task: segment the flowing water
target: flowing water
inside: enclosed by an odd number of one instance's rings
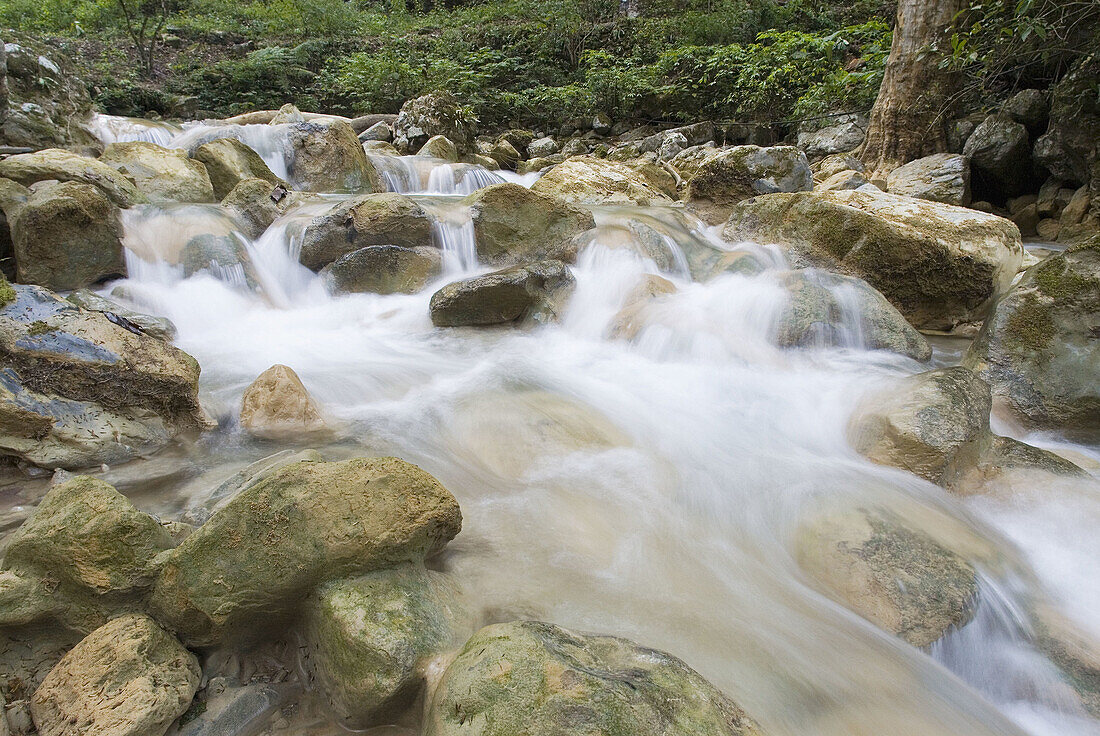
[[[535,617],[582,630],[619,634],[678,655],[741,703],[769,733],[783,736],[1021,734],[1081,736],[1100,732],[1072,697],[1054,666],[1032,644],[1031,601],[1044,598],[1076,625],[1100,637],[1099,498],[1096,481],[1013,476],[983,495],[960,499],[907,473],[870,464],[848,447],[845,425],[859,398],[896,377],[928,369],[903,357],[862,349],[858,315],[846,320],[842,338],[795,351],[776,348],[773,335],[786,298],[774,274],[785,265],[774,249],[744,243],[768,268],[758,276],[724,275],[703,284],[691,282],[684,249],[702,241],[722,247],[715,235],[675,208],[597,207],[598,232],[573,266],[578,288],[560,324],[531,329],[436,329],[428,319],[428,300],[437,285],[480,270],[468,214],[458,196],[501,179],[496,173],[410,157],[389,160],[386,179],[392,189],[410,193],[436,216],[435,241],[446,253],[445,279],[416,295],[329,295],[317,276],[297,263],[296,243],[304,223],[333,204],[333,198],[313,198],[275,224],[254,243],[239,235],[248,272],[184,275],[177,251],[193,232],[233,232],[232,221],[215,207],[143,208],[126,213],[129,279],[112,285],[141,307],[175,321],[179,345],[202,364],[202,399],[220,427],[186,450],[187,473],[133,487],[134,500],[149,511],[172,515],[203,504],[220,479],[284,446],[250,440],[235,423],[242,391],[258,374],[276,362],[290,365],[341,428],[342,440],[321,450],[331,459],[360,454],[394,454],[426,468],[456,495],[463,509],[463,530],[438,563],[455,578],[483,622]],[[983,577],[974,621],[922,652],[886,634],[818,593],[793,560],[793,541],[801,523],[829,510],[870,505],[888,508],[956,547],[973,549]],[[628,339],[609,339],[617,314],[646,273],[668,277],[679,290],[652,303],[645,328]],[[271,162],[282,162],[278,126],[191,126],[167,142],[182,147],[212,135],[239,135]],[[640,223],[659,232],[661,247],[639,248],[629,229]],[[1100,454],[1043,437],[1028,440],[1076,453],[1095,468]],[[937,350],[937,361],[951,363],[959,353]]]

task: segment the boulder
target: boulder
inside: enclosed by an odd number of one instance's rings
[[[31,700],[31,710],[38,733],[42,736],[74,736],[78,734],[95,734],[99,736],[163,736],[169,727],[189,706],[199,685],[201,673],[197,659],[170,634],[146,616],[134,614],[114,619],[90,634],[66,654],[42,682]]]
[[[82,309],[116,316],[150,336],[169,342],[173,340],[177,333],[175,325],[167,318],[149,315],[132,309],[119,302],[100,295],[87,289],[80,289],[71,293],[66,299],[76,306]]]
[[[883,294],[917,329],[943,330],[984,318],[994,299],[1010,285],[1024,256],[1018,229],[1008,220],[967,209],[885,193],[855,190],[769,195],[746,201],[734,209],[723,235],[730,243],[747,240],[782,245],[793,265],[819,267],[861,277]]]
[[[260,156],[251,148],[235,138],[220,138],[201,145],[193,152],[192,157],[204,165],[209,176],[215,198],[222,201],[240,182],[249,179],[260,179],[274,186],[281,185],[285,187],[286,183],[274,174]]]
[[[516,172],[521,175],[542,172],[552,167],[565,161],[566,157],[561,154],[554,154],[547,157],[532,158],[521,162],[517,165]]]
[[[631,203],[645,205],[669,200],[668,196],[634,169],[623,163],[584,156],[571,158],[548,171],[532,186],[532,191],[549,196],[554,196],[574,204]]]
[[[561,154],[567,158],[578,156],[586,156],[589,152],[589,147],[586,142],[579,138],[571,138],[562,145]]]
[[[684,181],[688,181],[698,173],[700,167],[711,158],[721,153],[721,150],[711,145],[698,145],[684,149],[671,158],[668,163]]]
[[[815,180],[819,182],[824,181],[838,173],[845,171],[854,171],[860,173],[866,173],[866,168],[862,161],[850,154],[833,154],[813,163],[812,168]]]
[[[344,256],[368,246],[379,245],[393,245],[409,248],[432,245],[432,217],[412,199],[397,193],[385,192],[360,196],[338,204],[328,212],[313,219],[304,230],[299,260],[302,264],[316,271]]]
[[[405,102],[393,125],[395,146],[404,153],[418,150],[433,136],[442,135],[454,143],[460,155],[473,151],[475,119],[459,102],[455,97],[445,93],[431,93]]]
[[[853,170],[842,170],[830,176],[814,186],[814,191],[837,191],[858,189],[863,186],[869,183],[863,173]]]
[[[63,182],[70,181],[89,184],[98,188],[117,206],[125,208],[147,200],[130,179],[102,161],[82,156],[60,149],[48,149],[31,153],[14,155],[0,161],[0,176],[27,186],[42,181],[56,180]]]
[[[703,734],[718,736],[760,736],[763,732],[744,711],[678,658],[617,637],[580,634],[543,622],[525,621],[488,626],[475,634],[447,667],[426,708],[424,729],[425,736],[503,736],[522,733],[532,736],[579,736],[586,734],[649,736],[688,736]]]
[[[252,641],[293,618],[306,595],[322,583],[392,566],[404,562],[418,562],[438,551],[461,530],[461,515],[455,498],[424,470],[396,458],[358,458],[340,462],[300,462],[280,469],[226,501],[207,522],[170,553],[149,602],[155,617],[176,631],[190,646],[205,647],[224,641]]]
[[[392,125],[384,121],[379,121],[359,134],[359,140],[365,143],[370,141],[391,142],[394,137],[394,133]]]
[[[975,194],[978,198],[1001,202],[1026,190],[1030,182],[1031,164],[1031,153],[1027,128],[1004,115],[991,115],[978,125],[966,142],[963,153],[970,161]]]
[[[517,167],[520,160],[521,156],[515,146],[509,140],[501,139],[496,142],[489,153],[489,157],[496,162],[497,166],[493,168],[501,168],[514,171]]]
[[[0,178],[0,273],[7,278],[14,280],[16,276],[14,257],[14,248],[11,231],[12,224],[18,213],[31,195],[31,190],[13,181]]]
[[[348,123],[341,119],[294,123],[289,125],[288,138],[291,154],[289,176],[296,188],[316,192],[357,192],[361,191],[384,192],[386,188],[381,177],[367,158],[362,145]]]
[[[454,143],[449,140],[446,136],[440,135],[435,135],[428,139],[418,151],[416,155],[441,159],[453,163],[459,161],[459,156],[458,151]]]
[[[262,373],[243,393],[240,421],[245,430],[254,437],[276,440],[306,440],[312,437],[328,434],[329,430],[320,407],[308,392],[295,372],[285,365],[276,364]]]
[[[543,322],[556,320],[575,285],[575,280],[567,267],[561,261],[540,261],[531,264],[512,267],[445,285],[432,296],[429,308],[433,324],[446,327],[495,325],[528,320]]]
[[[528,158],[540,158],[559,153],[560,147],[554,138],[548,136],[533,140],[528,144],[526,149]]]
[[[1100,56],[1092,54],[1079,60],[1051,89],[1050,121],[1046,133],[1037,139],[1034,148],[1034,160],[1057,179],[1083,185],[1092,179],[1098,158],[1096,141],[1100,139],[1100,102],[1094,93],[1096,80],[1100,74]]]
[[[100,190],[89,184],[66,181],[38,187],[21,207],[11,226],[11,231],[16,277],[19,282],[44,286],[57,290],[77,289],[108,279],[125,275],[126,271],[119,210]]]
[[[302,628],[306,651],[302,659],[306,672],[343,727],[356,730],[394,722],[418,695],[423,683],[423,661],[461,642],[456,636],[459,620],[464,619],[458,592],[444,574],[425,570],[421,565],[409,564],[323,585],[305,604]]]
[[[117,170],[135,182],[139,190],[154,202],[190,202],[207,203],[216,201],[211,181],[204,164],[190,158],[184,150],[164,148],[153,143],[141,141],[113,143],[107,146],[99,160]]]
[[[571,262],[575,259],[577,250],[576,237],[596,226],[591,213],[555,197],[511,183],[504,183],[483,188],[468,196],[464,201],[470,208],[475,232],[477,255],[480,262],[494,266],[507,266],[548,259]]]
[[[0,361],[4,392],[0,406],[4,450],[46,467],[78,467],[122,460],[165,443],[174,433],[201,428],[207,422],[197,399],[199,367],[192,357],[158,339],[128,327],[104,313],[84,311],[39,286],[15,286],[15,298],[0,308]],[[123,441],[131,432],[147,438],[150,443],[131,447]],[[111,425],[117,418],[123,425]]]
[[[777,273],[776,278],[788,294],[788,300],[775,325],[777,343],[783,347],[847,347],[891,351],[923,362],[931,358],[932,350],[928,343],[882,295],[861,279],[810,269]]]
[[[243,233],[253,240],[258,239],[274,221],[284,214],[297,199],[298,195],[289,193],[282,184],[274,184],[261,178],[248,178],[239,182],[220,203],[235,216]]]
[[[999,301],[969,353],[965,362],[991,384],[995,398],[1020,420],[1032,426],[1056,430],[1088,442],[1100,441],[1100,342],[1096,337],[1100,326],[1100,236],[1051,256],[1027,271],[1017,284]]]
[[[80,476],[51,488],[27,521],[11,535],[0,569],[1,587],[24,592],[16,601],[0,593],[0,626],[28,625],[46,618],[87,633],[118,613],[140,608],[142,597],[151,588],[159,569],[156,556],[174,545],[166,529],[150,516],[137,510],[128,499],[106,483],[86,476]]]
[[[1037,89],[1024,89],[1005,101],[1001,111],[1014,121],[1025,126],[1032,137],[1043,133],[1046,129],[1049,121],[1050,109],[1046,94],[1042,91]]]
[[[267,124],[271,125],[275,125],[299,123],[306,121],[306,117],[297,106],[292,103],[287,103],[282,106],[270,119]],[[313,115],[310,119],[315,119]]]
[[[869,123],[866,115],[856,114],[848,114],[828,118],[800,131],[797,140],[798,147],[804,150],[809,159],[819,159],[825,156],[852,151],[860,147],[863,143]]]
[[[388,294],[401,293],[410,294],[419,291],[442,274],[442,252],[437,248],[429,246],[406,247],[391,245],[376,245],[359,249],[339,258],[320,272],[328,278],[332,289],[338,293],[367,293]]]
[[[970,164],[964,156],[944,153],[931,155],[906,164],[890,172],[887,178],[887,191],[893,194],[905,195],[940,203],[962,206],[970,205]]]
[[[761,194],[808,191],[813,188],[813,178],[806,156],[800,149],[790,146],[779,146],[764,148],[756,146],[737,146],[710,158],[703,163],[688,183],[683,199],[688,207],[709,224],[716,225],[725,221],[738,202]]]
[[[217,279],[237,287],[259,290],[259,281],[245,243],[237,234],[219,235],[210,233],[193,236],[179,252],[179,263],[182,267],[185,279],[204,271]]]
[[[886,513],[864,509],[835,513],[814,519],[799,529],[795,544],[795,556],[802,569],[832,598],[877,626],[917,647],[925,647],[940,639],[948,632],[969,622],[973,615],[978,591],[975,569],[962,557],[946,547],[922,530]]]

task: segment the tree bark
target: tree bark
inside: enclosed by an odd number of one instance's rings
[[[897,21],[881,87],[872,111],[869,129],[861,158],[872,173],[872,181],[883,180],[888,172],[904,163],[947,150],[946,129],[950,96],[954,88],[955,74],[939,67],[950,46],[950,34],[956,15],[966,6],[966,0],[899,0]]]

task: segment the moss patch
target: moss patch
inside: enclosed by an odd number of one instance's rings
[[[13,286],[0,274],[0,307],[5,306],[15,300],[16,296],[16,293]]]

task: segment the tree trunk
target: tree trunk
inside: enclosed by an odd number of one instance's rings
[[[888,172],[900,165],[927,155],[946,151],[946,126],[950,95],[953,91],[955,75],[939,66],[950,45],[950,33],[956,16],[965,6],[965,0],[900,0],[890,53],[886,65],[884,79],[872,111],[869,129],[861,158],[872,173],[872,181],[883,180]]]

